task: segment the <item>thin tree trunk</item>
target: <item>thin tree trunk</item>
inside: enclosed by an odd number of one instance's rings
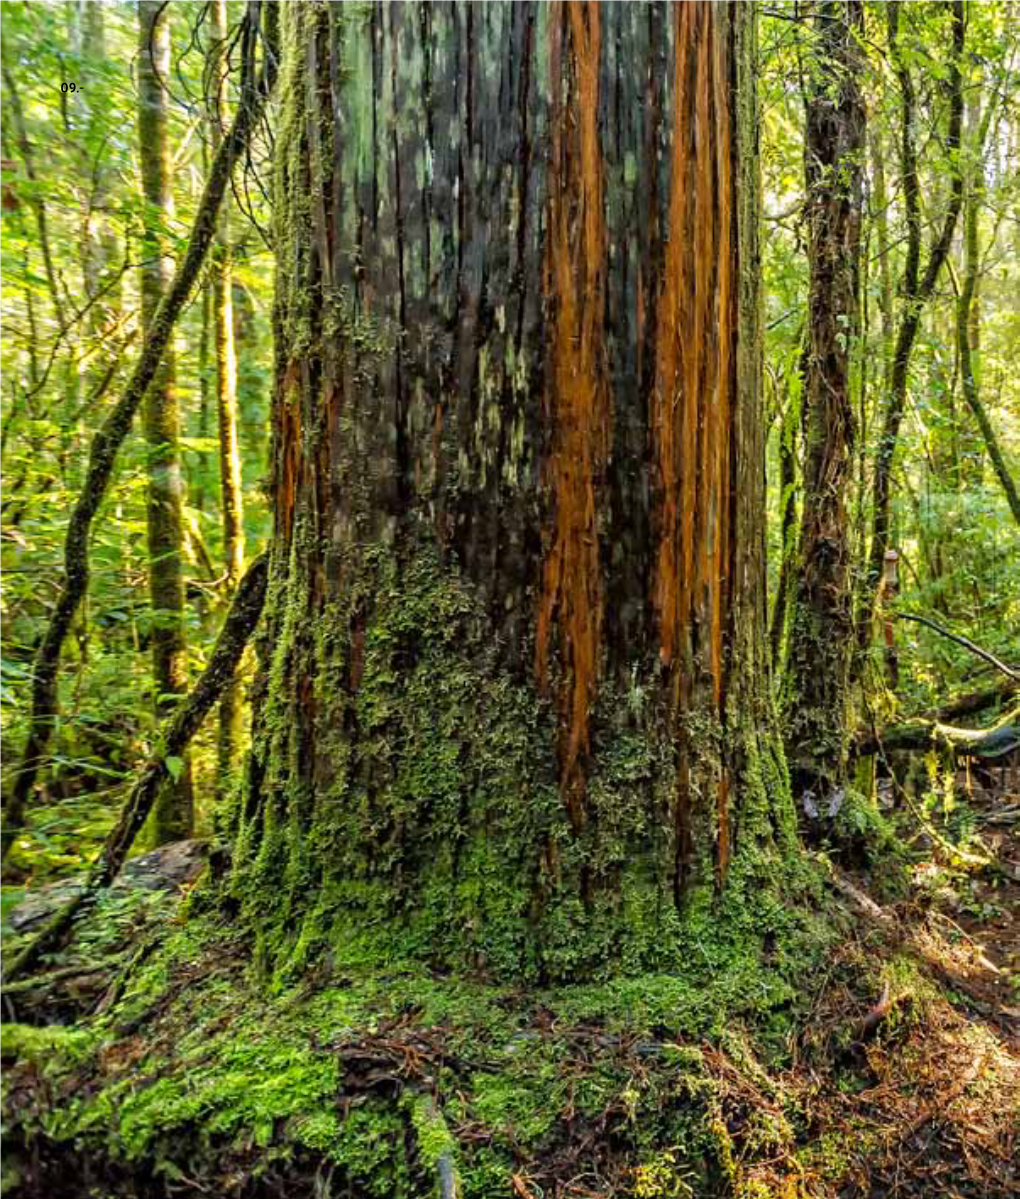
[[[91,525],[108,486],[118,452],[147,389],[156,374],[172,329],[197,279],[215,232],[218,211],[233,167],[256,128],[276,75],[276,8],[250,4],[246,14],[246,56],[241,100],[230,132],[215,159],[200,202],[184,259],[156,314],[138,360],[123,393],[93,439],[85,482],[70,518],[64,546],[64,579],[34,663],[29,731],[22,757],[4,808],[2,847],[5,856],[23,821],[25,807],[49,744],[58,710],[57,680],[61,648],[88,585],[88,542]],[[258,17],[264,14],[267,21],[263,35],[269,45],[259,80],[255,76],[254,47],[259,31]]]
[[[873,191],[873,221],[876,232],[879,275],[879,300],[882,336],[882,394],[887,394],[891,385],[894,344],[893,291],[891,262],[889,248],[889,226],[888,207],[890,203],[886,181],[884,153],[880,131],[873,127],[868,139],[871,148]]]
[[[213,306],[211,272],[207,271],[201,286],[200,299],[200,327],[198,349],[198,373],[199,395],[198,431],[199,438],[206,440],[211,437],[214,387],[214,351]],[[209,499],[210,487],[210,470],[207,464],[207,455],[203,452],[200,456],[193,480],[189,478],[189,491],[193,498],[193,506],[203,512]],[[208,136],[202,142],[202,167],[203,177],[207,177],[211,159]]]
[[[148,445],[148,543],[154,695],[157,719],[166,719],[187,687],[187,654],[183,565],[183,484],[178,447],[179,419],[172,334],[158,371],[146,394],[142,420]],[[139,0],[138,127],[145,210],[141,273],[142,333],[149,334],[159,305],[169,287],[173,269],[166,235],[174,214],[168,130],[168,98],[164,83],[170,72],[170,17],[165,0]],[[176,777],[166,784],[154,811],[154,842],[160,844],[189,836],[193,828],[194,806],[190,758],[184,757]]]
[[[102,139],[103,145],[94,160],[86,156],[82,164],[87,189],[82,235],[82,260],[86,299],[95,299],[86,319],[85,333],[92,345],[92,362],[86,374],[86,394],[91,396],[100,384],[109,365],[104,354],[95,350],[112,330],[120,310],[120,258],[117,237],[109,218],[113,184],[105,140],[98,136],[107,124],[104,115],[84,93],[100,95],[99,78],[93,64],[104,61],[107,53],[104,8],[101,3],[82,4],[83,40],[83,84],[79,102],[85,111],[91,134],[89,144]]]
[[[211,436],[211,397],[214,390],[212,383],[210,364],[211,357],[210,349],[213,344],[212,298],[212,283],[207,279],[201,286],[200,330],[198,352],[199,389],[199,437],[204,440]],[[195,508],[202,512],[206,507],[209,478],[209,471],[205,464],[205,455],[203,454],[193,490]]]
[[[952,43],[949,65],[950,113],[946,144],[952,175],[949,203],[937,239],[933,242],[923,276],[920,271],[921,239],[920,189],[915,142],[915,96],[911,72],[901,52],[899,42],[900,0],[887,4],[890,52],[901,91],[901,164],[908,233],[903,289],[903,312],[894,350],[891,383],[877,452],[873,484],[873,511],[871,544],[858,612],[856,670],[861,670],[863,653],[870,643],[872,616],[881,579],[885,553],[889,546],[890,506],[893,463],[906,402],[910,359],[924,307],[930,299],[947,256],[963,201],[963,178],[959,157],[963,111],[961,67],[964,53],[965,19],[963,0],[953,0],[950,7]]]
[[[855,425],[851,387],[851,368],[859,330],[859,290],[865,142],[865,108],[860,82],[862,67],[858,40],[863,30],[863,0],[825,0],[816,7],[815,48],[806,98],[805,179],[809,234],[810,287],[802,418],[804,441],[803,500],[784,692],[788,757],[798,786],[827,790],[841,782],[845,763],[847,677],[853,638],[849,534],[846,506]]]
[[[986,450],[1015,521],[1020,525],[1020,494],[1004,458],[992,425],[980,396],[974,352],[978,337],[978,307],[975,301],[980,261],[978,223],[980,203],[984,190],[983,146],[994,107],[990,101],[984,117],[977,125],[966,168],[966,197],[964,213],[964,272],[956,310],[956,336],[960,365],[963,397],[976,421]]]
[[[224,559],[227,595],[232,594],[241,576],[244,556],[243,513],[236,388],[237,372],[234,338],[229,232],[229,203],[223,207],[217,241],[213,251],[213,310],[215,334],[216,388]],[[222,800],[238,776],[243,735],[243,711],[239,681],[234,679],[224,692],[219,711],[217,792]],[[215,56],[212,107],[210,124],[212,146],[219,147],[226,106],[225,48],[227,33],[226,0],[212,0],[211,29]]]
[[[796,379],[787,379],[787,398],[779,435],[779,473],[780,495],[781,553],[780,565],[769,633],[771,662],[776,675],[782,671],[782,657],[786,634],[791,590],[797,562],[798,511],[796,497],[797,434],[801,421],[803,393],[810,342],[803,331],[798,339],[801,345],[796,367]]]

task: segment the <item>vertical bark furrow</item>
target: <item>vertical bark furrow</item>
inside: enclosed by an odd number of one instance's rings
[[[693,796],[688,791],[692,754],[711,760],[709,744],[692,745],[685,718],[690,710],[709,710],[717,728],[724,720],[730,525],[733,463],[730,452],[738,309],[734,278],[736,255],[730,102],[732,49],[713,27],[720,14],[709,4],[678,5],[674,46],[674,103],[669,212],[670,239],[666,245],[657,315],[651,430],[658,502],[655,601],[661,662],[669,673],[671,698],[678,720],[678,789],[675,804],[677,851],[677,893],[683,890],[689,869]],[[714,769],[717,871],[724,879],[730,854],[728,778],[719,761]]]
[[[677,962],[687,908],[735,875],[762,872],[786,798],[764,679],[763,466],[759,396],[752,8],[742,5],[472,4],[339,6],[312,1],[284,7],[286,76],[277,157],[278,284],[277,517],[249,784],[240,812],[233,884],[258,928],[268,961],[297,965],[332,936],[396,935],[411,952],[545,978],[615,960]],[[323,204],[335,285],[325,288],[313,267]],[[326,589],[315,573],[326,556]]]
[[[599,101],[600,11],[597,4],[558,4],[552,14],[550,62],[552,96],[546,292],[551,310],[550,358],[546,378],[546,410],[551,442],[544,477],[550,496],[551,513],[536,630],[536,665],[540,686],[547,686],[554,628],[558,638],[563,676],[559,683],[561,792],[576,830],[584,826],[584,761],[589,749],[589,715],[595,699],[602,640],[602,590],[598,512],[601,506],[610,427],[610,398],[602,334],[606,237],[602,190],[603,170],[597,122]],[[566,99],[560,81],[566,77]],[[568,121],[564,109],[577,117]]]

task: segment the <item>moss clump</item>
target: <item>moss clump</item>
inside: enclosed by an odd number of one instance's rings
[[[3,1023],[0,1027],[0,1052],[5,1060],[20,1060],[28,1062],[37,1067],[44,1067],[55,1059],[63,1059],[69,1062],[79,1061],[88,1054],[92,1041],[88,1032],[82,1029],[59,1026],[37,1027],[16,1023]]]

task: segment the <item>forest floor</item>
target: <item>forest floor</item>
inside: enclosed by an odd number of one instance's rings
[[[17,1199],[51,1196],[314,1196],[511,1195],[519,1199],[613,1196],[734,1196],[740,1199],[893,1199],[1018,1196],[1020,1190],[1020,802],[1013,773],[1001,772],[940,816],[943,830],[966,833],[966,851],[917,828],[910,809],[891,812],[907,845],[896,857],[832,871],[833,902],[843,910],[841,937],[803,977],[789,1010],[770,1013],[768,1036],[755,1026],[753,1002],[725,1021],[676,1010],[679,995],[658,978],[635,979],[629,989],[538,994],[399,972],[371,980],[325,970],[285,997],[268,997],[250,984],[249,953],[225,931],[202,935],[174,915],[175,897],[166,890],[124,888],[62,958],[50,962],[50,982],[6,995],[4,1055],[5,1195]],[[159,955],[166,928],[177,943],[172,959]],[[114,975],[130,945],[133,971]]]

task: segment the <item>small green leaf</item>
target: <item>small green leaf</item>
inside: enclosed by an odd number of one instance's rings
[[[165,758],[165,764],[174,782],[179,781],[184,766],[184,762],[182,758],[174,756],[169,756]]]

